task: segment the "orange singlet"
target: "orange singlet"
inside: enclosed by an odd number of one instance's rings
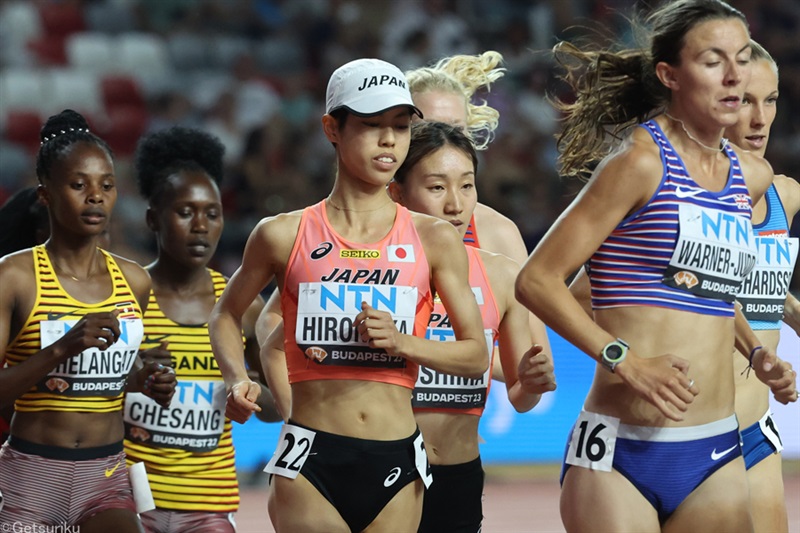
[[[482,416],[491,383],[492,362],[494,344],[498,337],[501,317],[479,252],[476,248],[466,247],[469,263],[469,278],[470,286],[479,306],[487,345],[488,368],[482,377],[476,379],[457,377],[430,369],[426,367],[421,367],[412,398],[412,405],[415,411],[430,411],[466,414]],[[454,341],[455,337],[447,311],[437,296],[434,301],[434,308],[426,334],[429,339],[444,341]]]
[[[361,303],[366,302],[375,309],[390,312],[400,332],[424,337],[433,304],[429,265],[408,209],[398,205],[394,225],[388,234],[379,242],[368,244],[348,242],[334,231],[327,217],[325,201],[304,209],[295,243],[287,265],[284,286],[281,291],[281,306],[285,323],[285,349],[290,383],[324,379],[342,379],[376,381],[414,388],[419,366],[401,357],[388,355],[385,350],[372,348],[360,338],[354,319],[361,310]]]

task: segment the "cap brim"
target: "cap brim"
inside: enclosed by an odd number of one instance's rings
[[[362,117],[367,117],[379,115],[391,109],[399,107],[406,107],[410,109],[411,113],[419,116],[420,119],[424,118],[423,113],[415,106],[408,104],[398,104],[373,112],[359,112],[346,105],[339,106],[329,111],[328,114],[332,113],[339,109],[347,109],[351,114]]]

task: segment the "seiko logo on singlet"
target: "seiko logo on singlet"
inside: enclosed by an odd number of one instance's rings
[[[362,259],[381,259],[381,254],[379,250],[362,250],[344,249],[339,252],[339,258]]]
[[[333,269],[330,273],[319,279],[324,282],[351,283],[390,285],[395,285],[401,270],[397,269],[341,269],[337,267]]]
[[[324,257],[330,253],[333,247],[332,243],[327,241],[322,243],[315,249],[310,253],[310,258],[313,260],[318,260]]]

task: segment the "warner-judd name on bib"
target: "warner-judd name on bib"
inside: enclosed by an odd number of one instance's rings
[[[297,322],[295,332],[297,344],[309,358],[320,364],[329,365],[404,367],[405,361],[402,357],[389,355],[384,350],[369,348],[367,339],[362,339],[358,332],[354,319],[361,310],[361,305],[364,301],[376,310],[390,312],[399,332],[410,335],[413,331],[418,292],[415,287],[323,282],[308,282],[299,284]]]
[[[678,241],[665,273],[663,281],[667,285],[683,289],[698,295],[729,301],[734,301],[743,280],[753,269],[757,260],[755,238],[749,217],[734,214],[696,205],[681,203],[679,207],[679,232]]]

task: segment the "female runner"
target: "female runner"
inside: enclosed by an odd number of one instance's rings
[[[594,169],[592,178],[532,253],[517,280],[517,297],[562,336],[599,362],[593,382],[567,448],[561,503],[562,518],[568,531],[626,530],[647,531],[752,531],[734,404],[734,384],[732,363],[729,355],[735,344],[746,353],[757,377],[769,385],[781,402],[797,400],[794,371],[752,335],[734,338],[734,299],[739,286],[755,263],[756,252],[750,219],[751,197],[760,198],[773,179],[770,167],[758,157],[736,151],[722,138],[724,128],[734,124],[750,74],[750,39],[744,15],[720,0],[672,0],[648,17],[652,29],[650,50],[585,51],[564,42],[557,47],[578,100],[561,106],[567,117],[559,142],[563,173],[580,175],[607,152],[610,137],[624,138]],[[594,322],[565,286],[566,278],[588,260]]]
[[[424,447],[411,410],[411,394],[420,364],[463,376],[478,378],[486,371],[488,363],[478,307],[468,284],[466,253],[453,226],[428,216],[414,214],[392,202],[384,189],[408,154],[411,115],[416,112],[403,73],[393,65],[374,59],[359,59],[338,68],[329,80],[323,131],[336,150],[338,169],[333,189],[326,199],[304,210],[263,219],[251,234],[240,266],[211,314],[210,330],[213,349],[229,390],[228,411],[233,420],[244,420],[253,410],[259,388],[247,378],[242,356],[241,318],[250,302],[275,275],[280,289],[292,410],[267,471],[272,473],[269,512],[277,531],[416,531],[420,520],[423,484],[430,485]],[[450,316],[457,341],[443,344],[423,339],[435,292],[456,311]]]

